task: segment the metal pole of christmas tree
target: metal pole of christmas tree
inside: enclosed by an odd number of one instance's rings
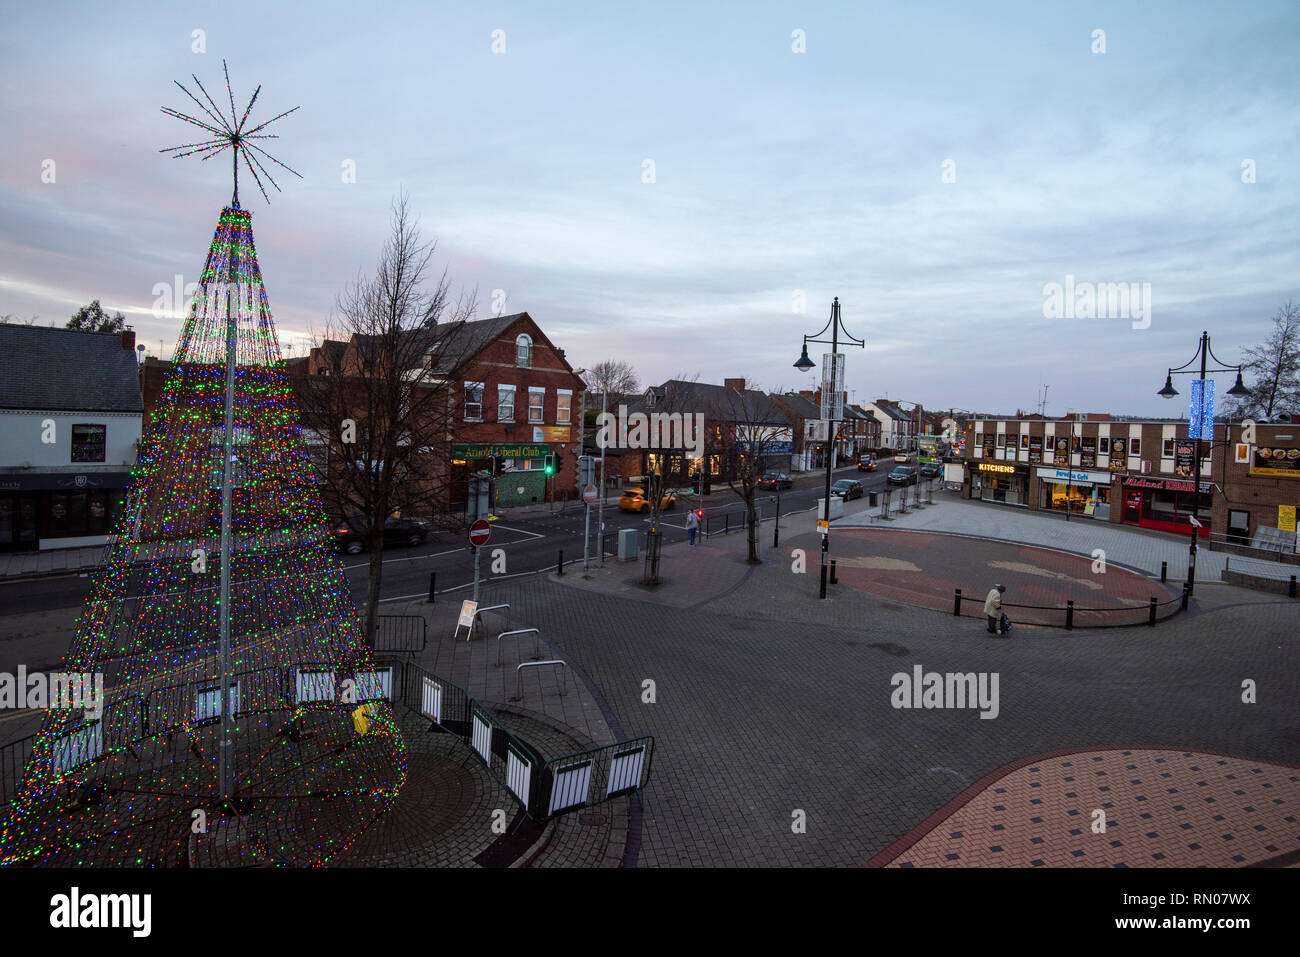
[[[232,674],[230,642],[231,621],[230,583],[233,548],[231,527],[234,444],[234,394],[237,336],[236,300],[233,282],[227,282],[227,302],[226,383],[224,405],[221,541],[219,618],[219,677],[220,733],[218,781],[222,799],[230,799],[233,791],[233,720],[230,687]]]

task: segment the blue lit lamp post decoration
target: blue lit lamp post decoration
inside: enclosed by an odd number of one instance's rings
[[[1157,394],[1169,400],[1179,394],[1172,384],[1172,373],[1195,375],[1197,370],[1187,368],[1199,359],[1199,377],[1193,381],[1189,407],[1189,438],[1195,439],[1193,503],[1186,590],[1189,595],[1193,592],[1195,581],[1195,567],[1199,521],[1198,517],[1202,462],[1202,441],[1207,438],[1213,443],[1214,411],[1214,382],[1206,378],[1207,372],[1236,372],[1235,385],[1227,391],[1227,395],[1237,397],[1248,395],[1249,391],[1242,382],[1242,366],[1221,365],[1215,368],[1207,368],[1208,359],[1221,363],[1211,351],[1208,332],[1202,331],[1197,353],[1181,366],[1168,369],[1165,385]]]
[[[829,533],[832,475],[835,447],[833,443],[838,415],[843,399],[845,356],[839,353],[841,324],[839,297],[834,297],[831,316],[827,324],[813,336],[804,335],[802,352],[794,367],[802,372],[807,372],[814,367],[807,350],[808,341],[832,344],[832,353],[823,355],[822,407],[828,423],[825,487],[825,514],[826,529],[822,537],[821,562],[820,599],[826,599],[829,562]],[[847,343],[864,349],[865,341],[852,336],[844,329],[843,333]],[[830,340],[819,338],[829,329],[833,335]]]

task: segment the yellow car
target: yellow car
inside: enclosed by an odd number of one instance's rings
[[[645,513],[652,510],[652,502],[647,496],[643,488],[636,487],[625,489],[619,499],[618,504],[620,510]],[[664,494],[661,499],[660,510],[668,510],[676,506],[676,497],[672,494]]]

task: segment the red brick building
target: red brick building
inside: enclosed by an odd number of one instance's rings
[[[470,475],[487,472],[494,485],[494,506],[526,505],[574,495],[581,442],[583,381],[527,312],[441,326],[422,335],[429,341],[420,351],[424,365],[409,372],[445,388],[446,407],[438,410],[446,425],[445,441],[431,452],[447,462],[447,471],[438,474],[436,511],[464,511],[469,495]],[[300,373],[309,377],[357,375],[364,365],[358,352],[369,347],[363,336],[353,336],[349,342],[328,341],[313,349]],[[546,474],[548,464],[554,467],[553,475]]]

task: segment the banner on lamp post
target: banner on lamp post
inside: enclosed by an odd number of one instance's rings
[[[823,355],[822,369],[823,373],[821,392],[821,419],[826,420],[841,421],[844,417],[844,405],[845,355],[838,353]]]
[[[1188,437],[1194,439],[1213,439],[1214,406],[1214,380],[1196,380],[1192,381],[1189,408],[1189,428]]]

